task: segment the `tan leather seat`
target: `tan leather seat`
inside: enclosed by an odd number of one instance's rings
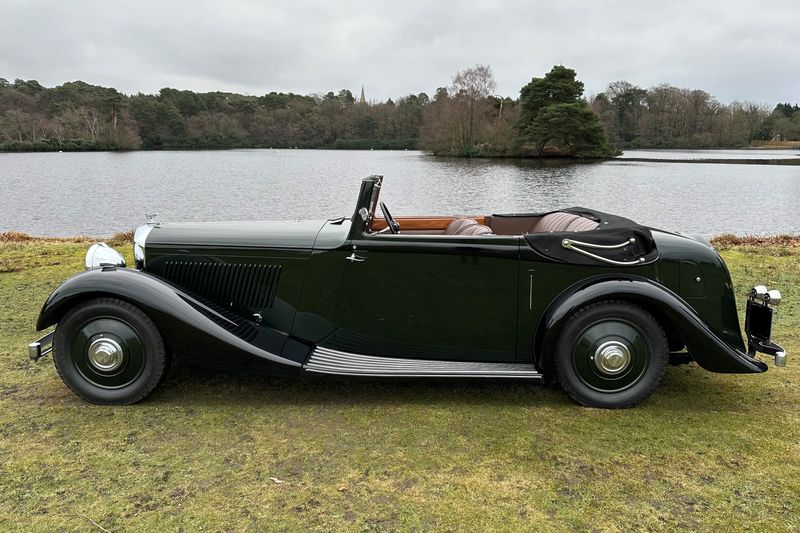
[[[564,212],[554,212],[546,215],[539,220],[531,229],[531,233],[547,232],[582,231],[589,231],[598,227],[599,223],[588,218],[576,214]]]
[[[595,229],[599,226],[598,222],[582,216],[578,216],[576,219],[569,223],[565,231],[589,231]]]
[[[480,224],[475,223],[464,226],[457,234],[464,236],[470,236],[492,234],[492,230],[487,226]]]
[[[476,220],[469,218],[456,218],[449,224],[444,233],[446,235],[458,235],[459,231],[470,225],[476,225],[478,224]]]

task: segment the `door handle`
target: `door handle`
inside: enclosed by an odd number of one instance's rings
[[[352,255],[346,257],[346,260],[353,262],[362,262],[366,260],[366,258],[358,256],[355,255],[355,252],[354,252],[350,254]]]

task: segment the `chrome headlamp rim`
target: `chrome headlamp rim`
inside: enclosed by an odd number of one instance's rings
[[[100,267],[108,266],[125,267],[126,261],[122,255],[104,242],[100,242],[92,245],[87,251],[85,258],[85,266],[87,270]]]
[[[768,287],[764,285],[757,285],[752,288],[749,293],[748,298],[754,301],[761,303],[762,305],[777,306],[781,303],[782,297],[780,291],[776,289],[768,289]]]
[[[776,289],[772,289],[767,292],[766,302],[770,305],[775,306],[780,305],[782,297],[780,291]]]
[[[756,285],[751,289],[750,293],[753,298],[758,301],[763,301],[768,293],[768,288],[764,285]]]
[[[136,227],[134,230],[133,244],[134,254],[135,268],[142,270],[145,266],[145,249],[147,237],[154,226],[152,223],[146,223]]]

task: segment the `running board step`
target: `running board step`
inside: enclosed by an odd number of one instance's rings
[[[355,354],[324,348],[317,346],[304,366],[305,371],[322,374],[357,376],[392,377],[445,377],[508,378],[542,380],[543,376],[533,364],[499,363],[406,359]]]

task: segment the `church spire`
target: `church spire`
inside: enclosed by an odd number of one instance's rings
[[[364,88],[363,84],[362,83],[359,101],[359,104],[366,104],[366,102]]]

